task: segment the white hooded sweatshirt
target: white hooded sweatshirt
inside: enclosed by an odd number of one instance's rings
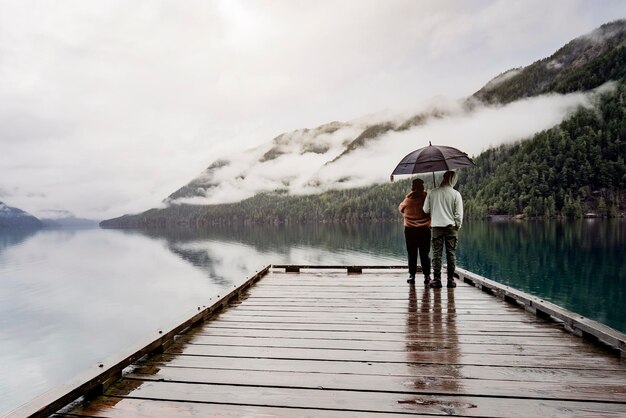
[[[424,212],[431,214],[431,227],[445,227],[451,225],[460,230],[463,219],[463,204],[461,194],[452,187],[456,182],[456,175],[454,175],[450,182],[451,184],[442,185],[430,191],[425,200],[423,208]]]

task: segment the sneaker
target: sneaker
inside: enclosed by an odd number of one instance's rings
[[[454,280],[455,279],[449,279],[447,282],[447,287],[449,288],[453,288],[457,287],[457,285]]]
[[[429,285],[430,288],[434,288],[437,289],[442,288],[442,284],[440,279],[434,279]]]
[[[415,282],[415,278],[414,276],[410,276],[408,280],[407,278],[407,283],[412,284],[416,283]]]
[[[431,280],[429,276],[426,276],[424,279],[424,285],[427,286],[429,285],[427,284],[429,284]]]

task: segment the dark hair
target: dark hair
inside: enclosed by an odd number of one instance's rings
[[[424,189],[424,183],[422,179],[417,178],[412,181],[412,185],[411,190],[414,191],[423,191]]]

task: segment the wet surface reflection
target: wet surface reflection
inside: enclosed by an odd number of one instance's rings
[[[0,359],[0,414],[50,388],[65,381],[86,368],[150,335],[158,329],[174,323],[211,297],[269,263],[336,264],[403,264],[406,258],[401,224],[376,224],[372,225],[311,225],[259,227],[246,226],[152,231],[80,230],[0,231]],[[623,258],[626,229],[625,220],[575,222],[540,222],[510,223],[468,222],[463,229],[458,254],[459,266],[555,302],[571,310],[624,331],[626,327]],[[454,291],[425,291],[419,286],[408,295],[407,348],[413,362],[454,363],[460,354],[455,331],[439,336],[444,330],[456,331]],[[436,376],[459,377],[460,366],[440,367]],[[435,384],[426,380],[421,385]]]
[[[0,415],[52,388],[67,381],[80,372],[115,354],[120,354],[162,329],[178,324],[191,315],[199,306],[208,305],[210,298],[240,282],[265,265],[272,263],[338,264],[398,263],[387,257],[350,249],[362,243],[356,230],[343,228],[347,241],[333,252],[324,248],[332,248],[342,240],[339,236],[318,247],[313,246],[312,241],[333,235],[311,235],[300,229],[287,232],[279,228],[270,233],[253,228],[229,230],[129,231],[90,229],[76,230],[0,231],[0,357],[4,361],[0,373]],[[297,244],[299,234],[309,238],[301,240],[308,244]]]
[[[458,379],[462,377],[458,360],[460,355],[456,321],[455,293],[453,289],[417,289],[411,285],[409,292],[406,325],[406,342],[407,358],[411,372],[414,376],[414,388],[422,390],[433,390],[457,393],[462,389]],[[418,302],[418,293],[420,297]]]

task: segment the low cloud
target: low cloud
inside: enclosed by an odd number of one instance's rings
[[[480,106],[471,111],[463,110],[459,102],[440,100],[420,110],[423,114],[442,113],[444,117],[431,117],[424,123],[407,130],[399,131],[391,129],[367,141],[360,147],[343,154],[347,143],[356,138],[369,126],[385,123],[392,126],[398,126],[406,116],[392,118],[387,113],[383,119],[380,115],[341,124],[339,129],[330,134],[318,135],[316,130],[298,131],[280,136],[280,140],[228,157],[228,165],[207,171],[193,182],[197,185],[196,196],[176,200],[172,203],[210,204],[234,202],[253,196],[259,192],[282,191],[292,194],[312,194],[334,189],[361,187],[388,181],[390,173],[405,155],[428,144],[454,146],[473,157],[490,147],[529,138],[538,132],[555,126],[581,107],[592,107],[595,95],[613,90],[614,84],[608,83],[591,93],[576,93],[564,95],[552,94],[522,100],[501,106]],[[324,146],[325,153],[301,153],[302,144],[313,143]],[[279,146],[281,153],[270,160],[263,159]]]

